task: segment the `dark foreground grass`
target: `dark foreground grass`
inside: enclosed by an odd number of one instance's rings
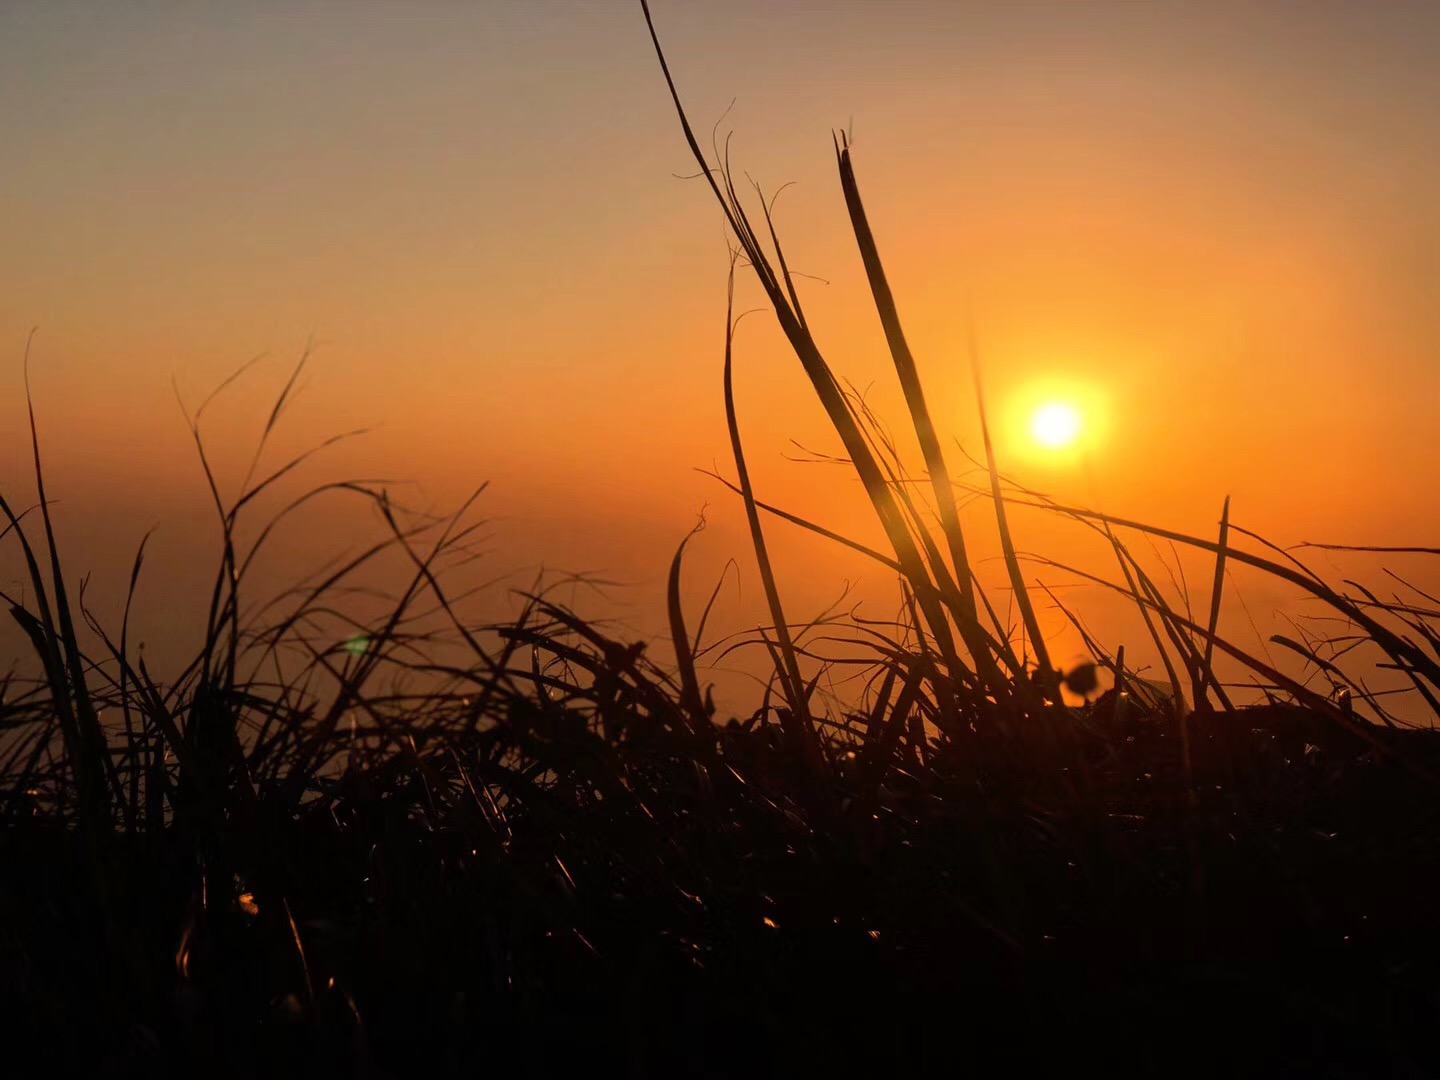
[[[292,476],[294,463],[254,474],[228,502],[206,464],[223,540],[206,630],[188,667],[163,682],[153,677],[120,626],[94,619],[63,569],[35,445],[37,508],[0,507],[25,576],[24,596],[3,597],[32,647],[33,676],[10,676],[0,697],[0,1009],[5,1065],[25,1075],[363,1075],[891,1076],[907,1071],[1025,1075],[1043,1068],[1142,1075],[1428,1076],[1440,1073],[1438,734],[1396,724],[1396,698],[1373,690],[1375,671],[1406,680],[1412,715],[1440,713],[1436,600],[1334,586],[1229,522],[1211,541],[1057,505],[1005,481],[986,442],[982,491],[999,532],[1018,626],[1006,623],[972,571],[957,501],[969,494],[950,476],[866,219],[847,146],[836,147],[848,209],[926,468],[915,484],[883,429],[824,363],[765,209],[763,243],[724,167],[703,155],[686,122],[685,135],[877,513],[889,550],[871,550],[762,502],[752,486],[732,394],[728,320],[724,382],[736,479],[773,622],[747,645],[772,661],[769,689],[744,718],[718,717],[702,681],[695,614],[682,606],[683,544],[672,565],[667,646],[626,641],[535,589],[512,622],[472,626],[444,586],[474,535],[466,519],[414,520],[365,483],[323,485],[287,505],[340,496],[370,501],[389,533],[258,610],[241,605],[255,558],[290,511],[251,531],[247,519]],[[1034,597],[1005,510],[1033,504],[1093,527],[1117,559],[1116,587],[1136,602],[1171,691],[1158,695],[1124,658],[1092,643],[1106,693],[1088,670],[1056,671],[1038,638]],[[787,616],[764,538],[776,521],[820,532],[895,572],[901,618],[801,626]],[[1227,564],[1245,564],[1325,606],[1342,630],[1334,640],[1275,638],[1306,670],[1290,675],[1217,632]],[[1176,608],[1130,550],[1149,536],[1214,554],[1208,613]],[[351,584],[385,558],[402,567],[385,608]],[[843,663],[859,690],[848,705],[816,692],[827,667]],[[1091,700],[1067,707],[1061,681]],[[1222,682],[1221,660],[1245,674]]]

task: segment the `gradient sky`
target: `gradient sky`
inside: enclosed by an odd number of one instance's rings
[[[75,564],[96,569],[96,592],[115,593],[141,534],[160,524],[149,632],[186,619],[206,526],[203,488],[171,381],[192,404],[251,356],[268,357],[216,412],[211,433],[223,465],[234,465],[307,339],[319,346],[285,437],[292,448],[354,426],[377,430],[311,475],[368,474],[414,481],[417,500],[443,507],[488,478],[494,566],[596,569],[633,584],[623,605],[649,627],[669,554],[707,502],[713,527],[693,556],[698,589],[745,549],[738,517],[723,490],[694,471],[728,459],[720,390],[726,251],[719,213],[692,171],[638,8],[631,0],[178,3],[0,3],[0,484],[25,494],[21,354],[35,325],[32,378],[50,475]],[[656,20],[693,121],[705,132],[725,114],[736,164],[770,190],[790,181],[778,218],[792,264],[811,275],[804,297],[832,365],[872,391],[883,414],[902,419],[835,178],[831,128],[853,131],[858,177],[938,419],[949,435],[978,448],[962,313],[973,306],[1004,465],[1026,482],[1127,515],[1209,534],[1229,493],[1237,521],[1284,542],[1434,543],[1440,514],[1433,496],[1440,372],[1440,6],[1427,2],[1024,2],[655,0]],[[785,462],[788,439],[833,451],[796,363],[763,315],[743,324],[737,361],[740,407],[761,494],[863,535],[867,511],[838,469]],[[1041,459],[1022,440],[1024,408],[1056,389],[1094,403],[1096,428],[1085,455]],[[818,605],[856,572],[837,552],[781,545],[797,606]],[[291,542],[309,552],[352,526],[340,513]],[[1053,527],[1020,520],[1022,545],[1044,548]]]

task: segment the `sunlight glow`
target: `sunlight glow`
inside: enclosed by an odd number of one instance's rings
[[[1036,442],[1047,449],[1058,450],[1072,446],[1078,439],[1084,427],[1083,417],[1075,406],[1065,402],[1049,402],[1039,407],[1033,415],[1031,422],[1031,434]]]

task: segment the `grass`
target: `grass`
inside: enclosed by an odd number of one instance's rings
[[[106,627],[70,587],[46,493],[39,437],[32,438],[37,503],[28,511],[0,498],[4,540],[19,549],[25,596],[2,595],[34,653],[0,693],[0,987],[9,1061],[116,1075],[552,1074],[576,1064],[602,1076],[891,1074],[941,1061],[982,1073],[1093,1065],[1133,1074],[1432,1075],[1440,940],[1429,899],[1440,869],[1436,789],[1440,734],[1400,723],[1396,697],[1372,685],[1376,671],[1406,679],[1411,715],[1440,716],[1440,600],[1331,583],[1222,515],[1214,540],[1056,503],[1007,479],[987,437],[975,487],[946,460],[863,207],[849,145],[835,145],[845,203],[924,463],[917,481],[878,419],[824,362],[763,196],[750,217],[722,150],[702,152],[655,39],[686,139],[735,237],[722,373],[731,450],[771,625],[739,643],[769,659],[770,682],[748,716],[721,718],[702,683],[706,651],[683,603],[684,541],[669,567],[669,643],[628,642],[536,585],[513,621],[473,626],[449,587],[477,535],[472,500],[444,521],[407,513],[379,486],[356,481],[303,489],[267,520],[251,521],[309,455],[261,467],[296,380],[281,392],[239,495],[226,500],[193,426],[222,541],[205,633],[176,678],[157,680],[130,643],[129,614],[143,577],[140,545],[118,628]],[[761,286],[881,523],[889,550],[876,551],[761,500],[749,472],[731,384],[734,276],[742,266]],[[1063,516],[1094,532],[1116,558],[1116,579],[1090,578],[1134,603],[1167,676],[1163,695],[1027,573],[1010,519],[1018,506]],[[770,527],[805,528],[887,567],[897,582],[898,619],[792,621],[766,546]],[[296,510],[322,498],[360,499],[375,508],[387,534],[257,609],[244,606],[256,558]],[[1219,615],[1230,565],[1243,565],[1322,604],[1345,628],[1333,637],[1275,636],[1301,672],[1220,636]],[[1154,538],[1214,557],[1208,609],[1168,600],[1134,550]],[[989,506],[1019,624],[1004,619],[971,564],[961,506]],[[1040,602],[1071,616],[1113,684],[1103,695],[1088,670],[1057,671],[1038,630]],[[393,572],[385,606],[353,584],[386,559]],[[817,690],[840,665],[862,689],[844,703]],[[1218,658],[1244,673],[1222,681]],[[1069,706],[1061,681],[1088,699]]]

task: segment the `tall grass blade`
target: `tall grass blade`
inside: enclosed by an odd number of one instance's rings
[[[989,648],[980,635],[969,560],[949,470],[928,406],[916,363],[900,322],[899,315],[858,188],[848,138],[842,135],[835,142],[837,163],[848,213],[871,291],[935,495],[942,529],[945,535],[959,596],[957,624],[981,673],[994,668]]]
[[[1223,693],[1214,677],[1213,666],[1213,644],[1218,626],[1224,586],[1224,576],[1228,547],[1230,500],[1228,494],[1223,503],[1216,557],[1209,618],[1207,624],[1207,637],[1201,670],[1201,679],[1195,690],[1195,704],[1197,708],[1205,707],[1207,690],[1213,681],[1218,692]]]
[[[689,540],[705,526],[702,519],[680,543],[670,565],[667,589],[667,608],[673,645],[680,678],[681,704],[694,733],[702,742],[707,740],[709,720],[705,710],[698,682],[690,640],[685,624],[681,595],[681,571],[684,552]]]
[[[727,426],[751,540],[777,643],[780,664],[777,669],[788,708],[787,735],[813,764],[818,764],[818,746],[798,663],[795,645],[791,637],[759,514],[740,432],[734,394],[733,363],[735,261],[732,256],[728,280],[723,382]]]
[[[1036,658],[1036,680],[1045,695],[1055,702],[1059,700],[1058,676],[1054,671],[1027,586],[1021,573],[1010,527],[989,425],[977,350],[972,334],[970,349],[980,423],[993,504],[1005,563],[1016,603]]]
[[[948,621],[935,593],[923,560],[895,498],[835,378],[808,329],[797,316],[733,189],[728,168],[710,166],[696,139],[664,55],[647,1],[642,0],[642,8],[657,56],[688,145],[768,299],[787,338],[849,456],[901,566],[903,575],[913,583],[930,634],[934,637],[953,677],[960,678],[966,671],[958,655]]]
[[[86,683],[85,660],[79,644],[67,592],[48,499],[46,495],[34,407],[29,380],[30,344],[27,340],[24,367],[26,402],[37,495],[49,556],[55,623],[45,619],[44,632],[53,649],[52,688],[64,702],[63,710],[71,711],[75,740],[70,749],[83,822],[96,829],[108,828],[111,793],[107,783],[109,748]],[[37,568],[31,567],[38,598],[44,595]]]

